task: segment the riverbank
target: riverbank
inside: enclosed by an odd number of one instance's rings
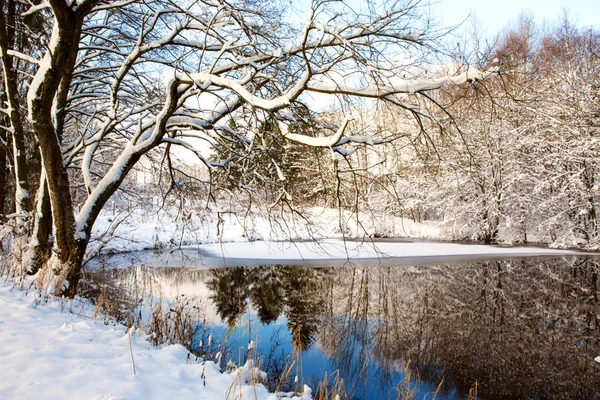
[[[10,280],[0,283],[0,366],[0,398],[21,399],[37,399],[42,392],[47,399],[61,399],[65,397],[88,399],[160,399],[169,397],[181,399],[223,399],[230,398],[275,400],[280,399],[309,399],[311,392],[308,387],[300,397],[282,393],[271,394],[255,377],[263,375],[251,365],[233,367],[230,372],[221,372],[216,364],[211,361],[202,362],[180,345],[153,346],[142,331],[131,331],[102,315],[86,300],[73,300],[42,298],[36,290],[21,290],[12,286]],[[577,252],[530,247],[510,247],[463,245],[454,243],[416,242],[372,242],[332,240],[314,242],[269,242],[261,241],[204,245],[196,258],[185,253],[177,260],[177,252],[163,252],[168,258],[167,262],[152,252],[144,252],[164,266],[194,266],[186,264],[193,260],[204,264],[208,260],[225,261],[227,265],[248,264],[249,259],[274,263],[311,261],[315,263],[324,263],[329,259],[371,259],[375,257],[389,257],[396,266],[400,259],[412,264],[454,258],[477,259],[513,257],[564,256],[577,256]],[[138,260],[135,265],[152,265]]]
[[[380,216],[362,212],[357,215],[353,213],[339,214],[338,210],[316,207],[309,209],[302,215],[296,214],[280,213],[276,215],[266,215],[257,212],[237,213],[226,211],[199,211],[192,209],[184,212],[174,207],[166,207],[158,211],[145,210],[141,208],[124,211],[103,210],[94,226],[90,248],[116,252],[166,248],[204,244],[242,242],[290,240],[294,241],[315,240],[330,238],[400,237],[439,240],[451,239],[449,235],[444,235],[437,223],[428,221],[420,223],[404,218],[389,216]]]
[[[271,241],[235,242],[189,245],[176,249],[160,249],[156,251],[124,251],[119,254],[105,254],[93,260],[88,264],[94,271],[103,265],[112,268],[119,268],[140,265],[162,267],[212,268],[275,264],[280,265],[330,266],[339,266],[348,263],[361,265],[424,266],[443,264],[467,263],[475,261],[541,257],[557,257],[576,256],[589,257],[600,256],[600,253],[545,248],[532,246],[498,246],[427,241],[370,239],[366,240],[338,239],[324,239],[301,241]]]
[[[252,377],[261,375],[249,365],[222,374],[214,362],[195,359],[182,345],[167,345],[156,348],[149,343],[141,331],[127,331],[127,327],[114,323],[104,323],[104,318],[95,314],[95,309],[85,300],[43,299],[33,290],[23,291],[3,281],[0,286],[0,399],[60,399],[69,398],[102,400],[131,399],[224,399],[228,398],[276,400],[283,399],[303,400],[311,398],[309,389],[300,397],[282,394],[272,394]]]
[[[182,345],[153,346],[142,331],[131,331],[103,316],[87,301],[41,298],[35,290],[21,291],[5,280],[0,286],[0,378],[0,398],[21,399],[38,399],[42,393],[49,399],[77,398],[86,399],[161,399],[166,398],[189,399],[311,399],[311,391],[307,387],[302,395],[271,393],[255,377],[262,375],[250,365],[233,367],[230,372],[221,372],[215,363],[196,359]],[[266,263],[302,263],[325,264],[330,260],[364,261],[394,259],[393,265],[422,265],[450,261],[513,257],[574,256],[577,252],[531,247],[513,247],[469,245],[454,243],[372,240],[373,237],[422,237],[434,240],[445,238],[441,229],[434,222],[416,223],[402,219],[363,215],[358,222],[350,216],[342,218],[333,210],[314,209],[306,219],[282,216],[276,220],[249,214],[243,219],[231,213],[198,214],[193,211],[183,219],[172,218],[167,212],[149,215],[134,211],[125,215],[108,212],[102,214],[95,228],[92,252],[130,252],[143,249],[172,249],[180,247],[196,253],[195,258],[183,254],[179,260],[177,252],[166,252],[169,266],[184,266],[192,259],[207,266],[242,265]]]

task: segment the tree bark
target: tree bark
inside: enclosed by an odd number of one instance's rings
[[[52,231],[52,217],[49,193],[45,174],[41,174],[40,179],[40,183],[36,200],[36,205],[34,215],[33,228],[31,240],[29,244],[29,263],[25,266],[26,270],[25,272],[32,275],[38,272],[41,267],[48,261],[51,255],[51,250],[52,244],[50,240]]]
[[[50,45],[30,86],[28,95],[29,119],[34,133],[39,142],[42,161],[42,172],[46,177],[56,251],[48,262],[50,283],[53,287],[56,294],[72,297],[76,294],[78,281],[84,255],[89,239],[89,234],[81,235],[76,226],[68,172],[63,160],[61,145],[65,114],[62,109],[53,115],[54,106],[57,99],[64,108],[68,88],[77,58],[80,39],[84,18],[98,2],[93,0],[86,1],[73,9],[62,0],[50,0],[49,2],[55,16],[55,20],[50,41]],[[44,235],[41,228],[39,234]],[[86,233],[92,230],[88,227]]]
[[[25,142],[25,137],[20,110],[17,74],[13,58],[8,54],[8,50],[14,47],[16,40],[15,29],[17,8],[14,1],[8,1],[5,6],[4,2],[0,3],[3,12],[0,16],[0,54],[2,58],[2,66],[4,77],[4,83],[6,94],[6,98],[9,108],[9,116],[12,140],[13,165],[15,178],[15,212],[18,214],[25,214],[31,210],[30,189],[27,178],[27,168]],[[24,228],[24,218],[19,217],[17,227]]]
[[[0,224],[5,222],[5,215],[9,214],[6,201],[7,194],[10,177],[9,173],[10,167],[9,158],[8,160],[9,155],[6,148],[2,145],[0,148]],[[5,132],[0,132],[0,138],[5,144],[8,139]],[[4,123],[5,118],[0,118],[0,122],[2,122],[4,126],[9,125]]]

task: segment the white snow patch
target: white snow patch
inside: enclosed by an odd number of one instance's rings
[[[100,214],[92,234],[93,240],[88,249],[92,252],[102,244],[105,250],[118,252],[191,246],[215,257],[275,259],[357,259],[389,257],[403,257],[407,263],[418,257],[429,257],[430,261],[437,257],[449,256],[456,261],[466,261],[475,257],[557,256],[588,254],[533,247],[508,247],[428,242],[413,243],[381,242],[378,237],[448,240],[453,237],[436,221],[415,222],[406,218],[366,213],[359,213],[359,224],[355,214],[347,212],[340,217],[338,210],[316,207],[304,211],[305,220],[289,215],[280,215],[275,223],[266,215],[259,212],[235,213],[224,210],[205,211],[194,207],[186,207],[182,218],[177,219],[178,209],[167,207],[157,214],[141,209],[112,213],[110,206]],[[112,233],[111,225],[119,227]]]
[[[393,258],[392,264],[426,264],[430,261],[437,263],[455,261],[465,261],[486,258],[521,257],[552,256],[579,255],[586,254],[581,252],[533,247],[502,247],[498,246],[428,242],[408,242],[354,241],[330,239],[306,242],[275,242],[261,241],[246,243],[225,243],[204,245],[200,246],[206,261],[209,256],[227,263],[232,263],[237,259],[245,260],[284,261],[304,260],[312,262],[321,262],[333,260],[365,261],[374,260],[383,262],[387,259]]]
[[[105,245],[104,249],[117,252],[138,250],[152,248],[170,248],[179,246],[228,242],[245,242],[259,240],[269,241],[323,239],[328,238],[360,238],[370,235],[386,237],[416,237],[426,239],[445,238],[437,223],[433,222],[416,223],[408,219],[386,215],[379,216],[368,213],[359,213],[360,224],[357,223],[355,213],[345,213],[340,223],[339,210],[316,207],[304,211],[305,220],[289,215],[283,215],[278,223],[273,224],[267,215],[259,213],[237,214],[224,210],[204,211],[198,208],[190,207],[186,212],[186,219],[176,221],[177,209],[168,207],[157,213],[140,208],[129,211],[125,210],[113,212],[114,207],[109,206],[102,211],[94,226],[91,243],[88,250],[92,250],[101,244]],[[111,232],[111,225],[119,226],[113,234],[105,235]],[[148,204],[155,204],[156,200],[151,200]]]
[[[280,393],[272,395],[261,383],[267,376],[251,362],[240,368],[236,368],[230,373],[221,373],[215,363],[197,361],[180,345],[170,345],[157,349],[136,332],[131,335],[131,350],[129,336],[124,325],[104,325],[101,316],[97,321],[92,317],[93,309],[59,300],[51,301],[45,306],[38,305],[33,292],[25,293],[4,285],[0,290],[0,384],[0,398],[13,399],[60,399],[68,398],[87,399],[225,399],[230,388],[238,399],[305,399],[310,388],[299,397]],[[134,356],[136,373],[133,372],[131,351]]]

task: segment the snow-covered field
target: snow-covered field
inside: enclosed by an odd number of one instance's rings
[[[137,332],[127,333],[126,328],[120,325],[105,325],[102,318],[94,319],[94,310],[83,303],[55,300],[40,306],[33,291],[28,293],[4,284],[0,288],[0,399],[7,399],[181,399],[289,399],[285,394],[270,394],[262,384],[253,384],[253,377],[261,374],[249,364],[228,373],[221,373],[213,362],[199,362],[180,345],[170,345],[155,349]],[[310,389],[306,388],[303,396],[293,398],[298,400],[310,398]]]
[[[246,242],[307,241],[337,239],[356,239],[367,242],[373,238],[406,238],[445,241],[450,241],[459,237],[463,237],[438,221],[415,222],[408,218],[362,212],[357,215],[350,212],[340,212],[335,209],[316,207],[305,210],[302,217],[287,213],[271,215],[256,211],[234,213],[227,211],[198,211],[192,207],[183,212],[174,207],[167,207],[157,212],[150,212],[138,207],[130,212],[114,211],[109,208],[101,213],[93,229],[93,237],[88,249],[115,252],[126,252],[147,249],[176,248],[186,246]],[[395,251],[397,257],[413,256],[415,251],[417,256],[428,255],[446,254],[447,249],[432,245],[425,249],[412,246]],[[309,252],[301,254],[296,250],[291,257],[308,259],[313,256],[307,247],[293,245],[293,247]],[[553,248],[577,247],[577,243],[563,242],[549,243]],[[511,244],[514,240],[501,234],[499,239],[502,244]],[[532,234],[528,236],[532,243],[536,243],[536,236]],[[390,248],[380,248],[384,253]],[[500,256],[508,250],[502,250]],[[332,246],[326,246],[328,251]]]

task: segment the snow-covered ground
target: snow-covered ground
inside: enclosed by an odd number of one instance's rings
[[[473,259],[570,255],[576,252],[530,247],[509,247],[478,245],[464,245],[459,243],[381,241],[381,237],[441,240],[450,238],[434,221],[418,223],[406,218],[360,213],[357,222],[356,214],[350,213],[340,215],[338,210],[315,207],[306,211],[302,218],[285,214],[270,216],[258,213],[200,212],[189,210],[183,214],[169,208],[150,214],[138,209],[126,214],[113,213],[110,209],[103,211],[93,230],[94,238],[89,247],[112,253],[128,252],[146,249],[171,249],[181,248],[198,251],[198,255],[174,252],[167,254],[169,265],[190,266],[196,267],[209,266],[261,264],[271,262],[296,264],[300,261],[312,264],[324,265],[333,262],[337,264],[342,260],[354,262],[389,262],[394,265],[429,265],[438,263],[474,261]],[[135,259],[147,264],[164,263],[166,259],[150,254]]]
[[[293,262],[297,260],[314,261],[338,260],[363,261],[375,260],[383,262],[387,260],[394,265],[408,265],[419,264],[421,259],[432,259],[436,262],[443,263],[447,261],[466,261],[478,258],[527,257],[576,255],[581,253],[574,251],[538,248],[534,247],[507,247],[451,243],[424,242],[365,241],[333,240],[325,240],[305,242],[264,242],[209,244],[200,247],[205,257],[232,260],[238,259],[267,261],[272,260],[288,260]]]
[[[101,213],[93,229],[93,238],[90,248],[98,248],[101,244],[104,250],[121,251],[131,251],[144,249],[177,247],[183,245],[257,241],[303,240],[333,238],[362,238],[366,236],[385,237],[406,237],[428,239],[447,239],[436,223],[430,222],[416,223],[408,219],[390,216],[379,216],[367,213],[360,213],[358,223],[355,214],[348,212],[340,216],[338,210],[316,207],[307,210],[302,218],[288,214],[270,215],[251,213],[210,212],[189,210],[182,214],[172,208],[150,213],[138,208],[128,213],[116,211],[114,214],[110,207]]]
[[[94,227],[92,241],[89,246],[89,250],[100,249],[113,252],[123,252],[147,249],[174,248],[185,246],[262,241],[270,242],[291,240],[295,242],[310,240],[347,239],[355,239],[368,241],[372,238],[407,238],[444,241],[456,240],[457,234],[437,221],[415,222],[408,218],[362,212],[357,214],[345,211],[341,213],[335,209],[316,207],[304,210],[302,217],[288,213],[274,213],[270,215],[256,211],[243,212],[215,211],[199,211],[192,207],[184,211],[171,206],[162,209],[158,212],[150,212],[138,207],[130,212],[114,211],[109,207],[101,213]],[[403,248],[395,252],[397,257],[412,255],[415,251],[420,255],[437,255],[433,245],[425,249],[410,246],[409,251]],[[569,247],[578,247],[576,243],[563,242],[550,243],[550,247],[560,248]],[[292,257],[311,258],[311,253],[300,254],[296,251]],[[506,244],[512,244],[512,238],[501,236],[499,240]],[[309,250],[305,247],[293,245],[298,249]],[[442,255],[447,251],[438,245]],[[530,239],[536,241],[535,235],[531,234]]]
[[[0,399],[168,399],[264,399],[275,400],[290,398],[284,394],[270,394],[262,384],[253,384],[252,377],[261,373],[248,364],[229,373],[221,373],[213,362],[199,362],[180,345],[171,345],[155,348],[136,332],[128,334],[125,327],[120,325],[105,325],[102,318],[94,319],[94,310],[81,303],[57,300],[41,305],[32,290],[28,293],[4,284],[0,289]],[[311,398],[310,389],[306,388],[303,396],[293,398],[298,400]]]

